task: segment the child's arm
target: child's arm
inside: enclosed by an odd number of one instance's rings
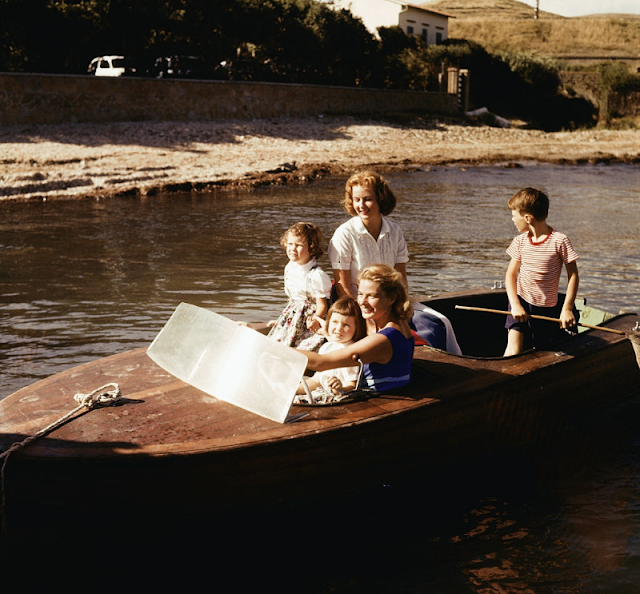
[[[326,298],[322,297],[316,297],[316,312],[314,316],[308,319],[307,328],[312,331],[317,333],[322,327],[328,311],[328,302]]]
[[[321,385],[319,380],[314,377],[304,379],[310,391],[312,391],[317,388]],[[307,394],[301,381],[296,391],[297,395]]]
[[[528,314],[520,302],[517,292],[517,278],[520,265],[520,261],[512,257],[505,275],[505,285],[509,302],[511,306],[511,314],[513,318],[520,322],[525,322],[528,318]]]
[[[356,386],[355,382],[351,382],[343,383],[338,377],[332,376],[326,381],[327,385],[335,395],[340,394],[340,390],[344,394],[350,392],[354,390]]]
[[[324,297],[316,297],[316,316],[324,320],[326,317],[328,310],[328,300]]]
[[[562,328],[568,328],[576,326],[576,320],[573,311],[574,306],[579,284],[579,278],[576,260],[566,264],[566,268],[568,277],[568,282],[566,294],[560,317]]]

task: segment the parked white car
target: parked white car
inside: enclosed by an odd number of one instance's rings
[[[119,77],[125,75],[135,74],[136,69],[131,67],[128,61],[124,56],[114,55],[95,57],[90,63],[87,70],[89,74],[106,77]]]

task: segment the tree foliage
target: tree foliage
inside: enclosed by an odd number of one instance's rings
[[[209,64],[219,78],[332,85],[377,87],[437,92],[448,65],[469,69],[471,76],[470,94],[472,106],[483,106],[507,116],[518,115],[545,124],[544,110],[554,101],[559,101],[557,69],[554,64],[527,54],[492,54],[476,43],[460,40],[449,40],[441,45],[427,46],[422,39],[406,35],[399,27],[379,28],[379,37],[374,36],[347,10],[336,10],[314,0],[0,0],[0,71],[83,74],[93,57],[109,54],[126,55],[143,74],[158,56],[196,55]]]

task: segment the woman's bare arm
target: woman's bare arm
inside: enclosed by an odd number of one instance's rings
[[[388,363],[393,355],[393,348],[391,343],[387,337],[380,333],[376,333],[348,346],[323,354],[300,350],[299,352],[305,355],[308,360],[307,368],[316,371],[323,371],[343,367],[349,367],[353,366],[355,360],[360,359],[364,364],[375,362],[382,364]]]
[[[335,285],[338,297],[349,296],[354,298],[356,297],[351,291],[351,274],[350,270],[343,270],[333,269],[333,273],[335,281]]]
[[[397,271],[401,273],[405,282],[406,287],[408,288],[408,281],[406,267],[406,263],[396,263],[394,267]]]

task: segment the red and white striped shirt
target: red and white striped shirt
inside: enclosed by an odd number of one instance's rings
[[[541,307],[552,307],[557,304],[559,283],[563,266],[579,258],[567,236],[550,228],[549,235],[542,241],[537,243],[532,240],[528,231],[515,237],[507,250],[507,254],[512,258],[520,261],[520,265],[517,283],[517,294],[530,304]]]

